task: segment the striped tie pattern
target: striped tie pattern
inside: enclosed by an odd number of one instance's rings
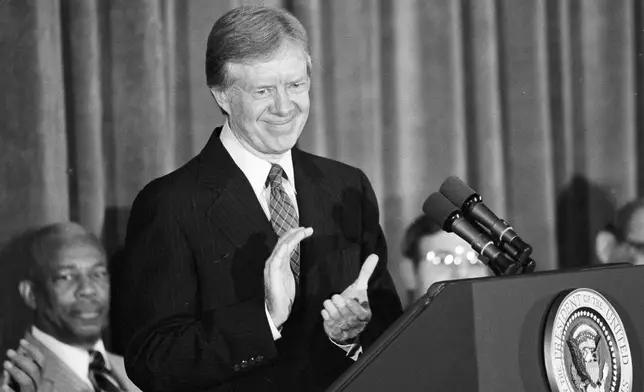
[[[293,203],[283,188],[282,181],[284,174],[283,168],[277,164],[273,164],[268,175],[267,184],[271,186],[271,190],[269,206],[272,226],[279,238],[287,231],[292,228],[299,226],[299,220],[297,212]],[[298,245],[291,255],[291,268],[293,272],[296,283],[299,282],[300,270],[300,250]]]
[[[122,392],[118,382],[116,381],[107,367],[103,355],[98,351],[90,350],[89,353],[90,353],[89,378],[94,388],[95,392]]]

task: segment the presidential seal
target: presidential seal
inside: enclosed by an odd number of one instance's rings
[[[553,392],[632,392],[632,358],[625,328],[618,314],[610,303],[599,293],[590,289],[577,289],[570,292],[562,293],[552,306],[547,321],[544,340],[544,358],[550,386]]]

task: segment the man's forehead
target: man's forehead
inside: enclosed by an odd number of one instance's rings
[[[236,63],[229,64],[229,70],[231,77],[235,79],[236,83],[243,85],[261,84],[267,82],[273,82],[281,80],[287,80],[303,78],[308,76],[307,67],[305,62],[298,64],[293,64],[293,62],[280,62],[274,61],[272,62],[256,63],[252,64]]]
[[[243,83],[250,83],[264,79],[270,80],[277,78],[299,78],[308,76],[308,54],[299,46],[289,45],[264,58],[252,59],[241,62],[230,62],[227,64],[229,75]]]
[[[63,245],[41,261],[42,265],[55,270],[70,268],[77,268],[81,266],[86,266],[103,265],[107,263],[105,254],[98,248],[92,244],[86,241],[77,241],[79,242],[69,243]]]

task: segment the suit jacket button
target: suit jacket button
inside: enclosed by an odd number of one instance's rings
[[[241,366],[242,368],[246,368],[248,366],[248,362],[246,360],[242,360],[241,362]]]
[[[256,358],[257,362],[260,362],[264,359],[262,355],[258,355]]]
[[[251,364],[251,365],[255,363],[256,359],[255,357],[251,357],[249,360],[249,364]]]
[[[239,371],[240,370],[240,366],[237,364],[236,363],[233,367],[234,372],[235,371]]]

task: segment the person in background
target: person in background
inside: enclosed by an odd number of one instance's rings
[[[126,376],[123,358],[106,351],[101,336],[107,324],[110,296],[110,284],[105,251],[96,237],[76,223],[65,222],[49,225],[35,232],[31,238],[25,261],[29,263],[29,274],[19,285],[19,291],[27,306],[34,310],[33,324],[28,330],[18,349],[8,351],[3,382],[7,390],[50,392],[103,392],[140,391]]]
[[[306,30],[294,16],[282,9],[259,6],[242,6],[229,11],[215,22],[208,39],[206,53],[206,80],[217,105],[224,114],[225,123],[215,129],[202,152],[181,168],[146,185],[133,202],[127,230],[118,311],[123,320],[113,326],[128,343],[124,357],[128,375],[146,392],[175,391],[324,391],[402,314],[401,304],[387,267],[385,238],[379,222],[377,199],[369,181],[361,169],[308,153],[294,147],[308,119],[311,61]]]
[[[629,263],[637,265],[644,265],[644,198],[638,198],[626,204],[619,209],[614,218],[608,225],[597,234],[595,244],[596,253],[598,258],[601,263]]]
[[[407,305],[411,304],[424,295],[432,284],[442,281],[490,276],[491,274],[486,266],[478,260],[478,254],[471,249],[470,245],[455,234],[446,232],[438,225],[425,215],[420,215],[407,227],[402,243],[402,251],[403,259],[400,265],[401,273],[406,289]]]

